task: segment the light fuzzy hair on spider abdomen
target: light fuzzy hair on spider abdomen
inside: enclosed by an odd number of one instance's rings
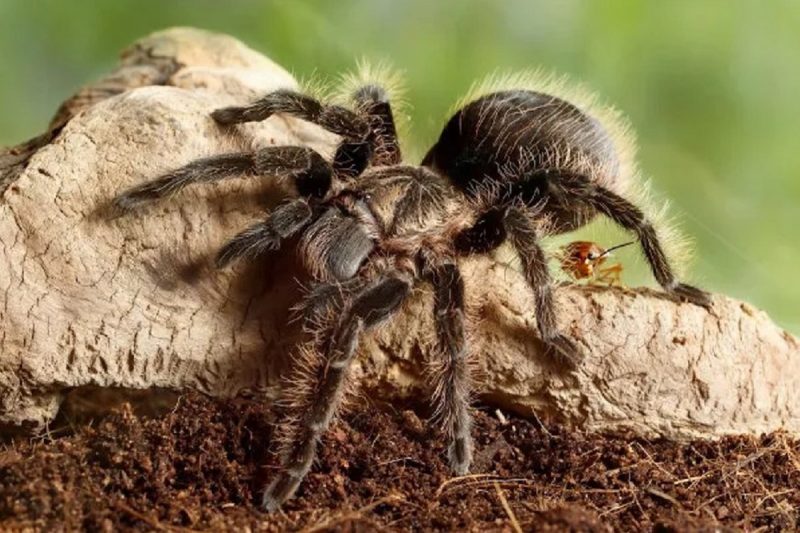
[[[556,97],[572,105],[599,124],[612,141],[618,165],[616,169],[593,168],[592,171],[598,183],[621,195],[625,195],[638,179],[638,166],[636,158],[636,139],[634,131],[626,117],[612,106],[603,103],[597,95],[586,86],[572,81],[565,75],[559,75],[542,69],[513,72],[496,72],[473,84],[464,96],[460,98],[448,113],[448,117],[469,103],[489,94],[509,90],[525,90]],[[570,161],[574,164],[581,164],[559,147],[551,147],[554,151],[552,157],[554,163],[561,161]]]
[[[600,164],[567,147],[551,146],[544,150],[544,156],[539,152],[535,161],[529,151],[520,147],[520,156],[501,170],[505,175],[512,175],[527,171],[527,166],[537,165],[570,170],[588,176],[593,181],[624,197],[639,207],[652,224],[677,274],[683,278],[690,269],[694,255],[693,241],[680,229],[676,216],[671,213],[669,202],[655,197],[650,182],[642,176],[637,159],[637,145],[635,131],[628,119],[617,109],[606,103],[585,85],[571,81],[569,77],[540,69],[518,72],[497,72],[473,84],[465,96],[460,99],[451,111],[459,109],[482,96],[505,90],[528,90],[557,97],[574,106],[601,126],[613,143],[616,165]],[[497,250],[502,261],[520,267],[516,257],[507,250]],[[553,233],[553,220],[542,221],[542,234]],[[556,251],[556,245],[544,241],[550,255]],[[585,232],[582,227],[577,233]]]

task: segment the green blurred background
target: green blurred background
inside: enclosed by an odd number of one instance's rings
[[[113,68],[118,52],[141,35],[173,25],[189,25],[233,34],[302,77],[314,73],[332,76],[352,66],[358,57],[386,59],[406,72],[412,122],[406,144],[417,155],[434,139],[451,104],[477,79],[495,70],[546,67],[583,81],[628,114],[639,134],[641,166],[660,197],[669,198],[684,231],[696,240],[696,258],[690,276],[701,285],[751,301],[793,332],[800,333],[800,287],[795,271],[800,261],[800,146],[800,2],[795,0],[549,1],[382,0],[328,1],[113,0],[82,2],[59,0],[0,0],[0,57],[2,61],[0,144],[14,144],[42,131],[59,103],[79,86]],[[620,252],[629,285],[651,281],[634,251]],[[591,229],[589,234],[608,246],[622,237]]]

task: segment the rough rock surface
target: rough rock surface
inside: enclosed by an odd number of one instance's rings
[[[269,395],[298,338],[296,326],[286,325],[290,307],[298,298],[297,270],[290,253],[218,273],[209,267],[218,246],[286,194],[270,180],[234,180],[215,186],[194,188],[139,214],[118,217],[107,204],[122,189],[203,156],[273,144],[306,144],[328,155],[335,137],[300,121],[279,117],[226,132],[207,116],[216,107],[248,101],[257,94],[296,84],[285,70],[232,38],[189,29],[174,29],[145,37],[124,53],[119,71],[84,89],[62,106],[46,135],[0,155],[0,423],[42,425],[54,416],[64,390],[85,385],[148,388],[196,389],[224,397],[245,389],[266,389]],[[682,438],[785,429],[800,434],[800,393],[793,380],[800,372],[800,343],[749,305],[717,295],[713,312],[667,299],[652,291],[563,287],[558,290],[561,327],[584,347],[588,357],[579,371],[568,373],[547,363],[537,339],[531,300],[519,274],[505,265],[482,258],[463,262],[470,304],[481,320],[474,341],[477,387],[489,403],[593,430],[631,429],[642,434]],[[430,329],[430,301],[422,296],[410,301],[397,319],[363,341],[357,371],[363,384],[386,396],[415,393],[421,388],[425,350],[419,341]]]

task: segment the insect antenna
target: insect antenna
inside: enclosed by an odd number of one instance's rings
[[[631,241],[613,246],[603,252],[597,259],[607,256],[611,255],[611,252],[618,249],[631,245],[635,243],[635,241]]]

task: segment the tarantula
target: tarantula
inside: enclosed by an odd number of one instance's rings
[[[708,293],[677,281],[654,228],[641,209],[625,198],[635,167],[616,119],[605,110],[550,94],[553,83],[536,86],[523,76],[482,84],[459,106],[419,165],[403,164],[389,94],[376,80],[365,79],[350,91],[350,105],[333,104],[293,90],[277,90],[246,106],[220,108],[210,115],[221,127],[262,120],[281,112],[313,123],[341,137],[330,162],[309,147],[275,146],[248,153],[231,153],[194,161],[159,178],[127,190],[114,200],[118,208],[127,209],[173,194],[187,185],[243,175],[289,177],[296,195],[224,245],[216,258],[218,266],[278,249],[285,240],[299,236],[299,253],[316,281],[304,301],[302,315],[315,331],[310,354],[320,363],[304,373],[299,402],[288,403],[286,441],[281,454],[282,469],[263,492],[263,507],[273,511],[292,496],[312,466],[318,442],[329,426],[344,393],[347,374],[361,335],[392,317],[418,283],[432,288],[435,331],[433,356],[441,366],[435,386],[436,410],[449,438],[448,459],[455,474],[466,474],[472,459],[464,286],[458,265],[459,256],[491,253],[507,241],[517,252],[533,298],[539,334],[548,352],[566,365],[577,365],[583,355],[575,342],[557,330],[553,289],[541,238],[583,226],[599,212],[636,235],[657,282],[669,293],[697,305],[710,306]]]

